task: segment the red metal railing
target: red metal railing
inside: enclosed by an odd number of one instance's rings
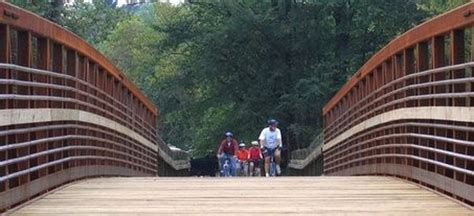
[[[368,61],[323,109],[325,125],[324,136],[324,174],[329,175],[364,175],[371,174],[392,175],[407,179],[446,194],[469,205],[473,205],[474,199],[474,74],[474,48],[472,43],[474,18],[474,3],[469,3],[414,28],[391,42]]]
[[[156,133],[157,108],[103,56],[88,44],[72,33],[44,19],[6,3],[0,2],[0,213],[63,184],[83,178],[98,176],[152,176],[158,173],[172,175],[173,170],[186,168],[188,157],[187,153],[171,151]],[[168,171],[161,169],[163,163],[167,163]]]

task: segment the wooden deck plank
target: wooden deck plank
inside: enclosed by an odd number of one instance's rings
[[[270,178],[120,178],[103,178],[86,180],[70,185],[28,205],[13,213],[13,215],[158,215],[166,214],[181,215],[213,215],[218,214],[235,215],[239,214],[264,215],[286,214],[329,215],[345,214],[356,215],[378,214],[407,215],[474,215],[473,211],[441,196],[395,178],[374,176],[363,176],[361,177],[292,177]]]

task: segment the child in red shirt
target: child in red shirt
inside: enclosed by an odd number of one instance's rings
[[[253,141],[251,142],[252,146],[249,150],[249,158],[248,158],[250,169],[250,174],[251,176],[255,175],[256,176],[260,176],[260,160],[263,159],[262,155],[260,147],[259,149],[259,145],[258,141]]]
[[[239,174],[244,176],[248,176],[248,167],[249,149],[248,151],[245,147],[245,143],[243,141],[239,144],[239,148],[236,153],[237,158],[238,162],[237,163],[237,169]]]

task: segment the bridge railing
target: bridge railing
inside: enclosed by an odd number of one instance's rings
[[[291,152],[290,158],[288,166],[295,175],[322,175],[322,156],[324,140],[324,135],[325,134],[321,133],[312,141],[308,147],[302,149],[298,149]]]
[[[165,176],[184,176],[189,175],[190,163],[190,154],[183,150],[171,149],[159,135],[158,137],[158,146],[160,150],[159,152],[158,171],[158,175]]]
[[[375,174],[399,176],[450,196],[469,205],[474,205],[474,78],[473,45],[474,3],[469,3],[416,27],[397,38],[376,54],[353,76],[324,108],[324,174],[329,175],[358,175]]]
[[[6,3],[0,2],[0,213],[12,207],[66,183],[83,178],[99,176],[153,176],[159,172],[160,163],[170,163],[169,169],[186,169],[186,153],[172,151],[157,135],[156,130],[157,108],[128,79],[103,56],[91,46],[72,33],[52,23],[33,14]]]

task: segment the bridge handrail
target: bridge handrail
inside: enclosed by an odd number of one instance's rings
[[[158,134],[157,138],[157,142],[160,150],[159,151],[160,156],[162,157],[164,161],[165,161],[176,170],[180,170],[189,169],[190,167],[190,154],[185,151],[181,150],[172,150],[161,137]]]
[[[370,114],[368,113],[363,114],[357,118],[357,120],[353,121],[353,124],[346,124],[353,116],[363,111],[368,107],[384,99],[397,93],[408,89],[424,87],[431,85],[455,84],[458,82],[467,82],[472,81],[472,78],[454,79],[450,80],[446,80],[431,82],[425,82],[421,84],[410,85],[396,89],[391,90],[390,88],[397,84],[401,84],[401,83],[410,79],[416,78],[429,75],[433,75],[450,71],[458,72],[461,69],[466,69],[474,67],[474,62],[462,63],[464,64],[453,65],[432,69],[421,72],[416,73],[407,75],[403,77],[398,78],[385,84],[354,104],[353,107],[357,107],[356,113],[354,110],[347,110],[343,112],[339,117],[330,124],[325,127],[324,133],[329,134],[333,134],[332,136],[328,136],[327,140],[331,139],[335,136],[337,136],[339,131],[342,131],[351,126],[358,120],[362,119]],[[385,90],[389,90],[391,92],[373,100],[365,104],[364,103],[370,99],[374,96],[380,93]],[[340,124],[344,125],[343,128],[339,127],[336,127],[336,124]],[[362,107],[358,108],[362,104],[364,104]]]
[[[324,144],[324,133],[320,133],[311,143],[308,147],[302,149],[298,149],[291,152],[291,157],[288,166],[293,169],[297,169],[299,170],[303,169],[310,163],[314,160],[322,155],[322,148]]]
[[[467,146],[473,146],[473,142],[458,140],[444,137],[423,135],[411,133],[407,133],[404,135],[386,135],[382,137],[377,137],[366,140],[358,143],[347,148],[343,148],[340,146],[336,146],[327,150],[327,153],[335,152],[335,153],[326,157],[325,159],[330,160],[358,146],[374,141],[381,140],[388,137],[391,138],[401,137],[407,135],[412,135],[418,138],[429,138],[434,139],[440,141],[450,142]],[[354,137],[355,139],[363,137],[373,132],[380,132],[384,130],[390,129],[403,126],[426,127],[448,129],[452,129],[469,132],[474,132],[474,128],[469,127],[457,126],[449,126],[441,124],[425,123],[417,123],[409,122],[407,123],[392,124],[376,128],[368,132],[361,133]],[[470,160],[474,159],[472,156]]]
[[[164,175],[185,175],[189,166],[189,156],[185,151],[173,150],[161,140],[156,129],[158,110],[149,99],[110,62],[89,44],[71,32],[34,14],[7,3],[0,1],[0,213],[32,198],[69,182],[85,178],[101,176],[152,176],[157,174]]]
[[[72,87],[65,84],[64,85],[52,84],[36,81],[23,81],[15,79],[0,79],[0,84],[13,84],[18,86],[39,87],[72,91],[93,99],[100,102],[101,104],[119,112],[122,115],[127,116],[127,120],[133,121],[131,123],[125,120],[121,120],[116,114],[108,113],[114,117],[114,120],[119,121],[123,124],[128,126],[144,136],[148,136],[140,131],[144,130],[152,137],[148,137],[152,142],[156,137],[156,129],[149,123],[145,121],[143,117],[135,115],[131,115],[124,112],[134,113],[132,109],[95,86],[73,76],[56,72],[21,66],[13,64],[0,63],[0,69],[9,69],[14,71],[37,75],[45,75],[45,76],[62,78],[73,81],[99,92],[103,96],[115,102],[113,105],[102,99],[83,90]],[[107,114],[107,110],[86,101],[82,101],[71,97],[56,97],[57,100],[68,100],[100,110]],[[125,112],[115,106],[116,104],[120,105],[125,111]],[[47,98],[43,96],[45,100],[50,100],[54,98],[50,96]],[[148,127],[142,127],[141,124],[144,124]]]
[[[82,55],[98,63],[105,70],[119,80],[138,98],[155,114],[158,112],[157,107],[117,68],[102,54],[95,49],[95,48],[72,32],[58,25],[35,14],[8,3],[0,2],[1,7],[3,12],[2,15],[1,23],[17,28],[21,30],[31,32],[40,37],[48,38],[53,41],[67,46],[73,48]]]
[[[364,78],[382,63],[394,55],[420,42],[425,41],[436,36],[440,36],[452,31],[454,29],[461,29],[472,24],[474,16],[472,11],[474,7],[474,3],[471,2],[443,14],[437,16],[411,29],[393,40],[370,58],[351,78],[336,94],[326,105],[323,109],[323,113],[324,115],[336,105],[352,88],[356,86],[358,82]]]
[[[473,87],[474,79],[474,40],[472,36],[474,29],[474,1],[462,6],[430,20],[408,31],[391,42],[377,53],[365,64],[356,73],[327,104],[323,109],[324,129],[323,161],[325,175],[392,175],[409,180],[430,188],[472,206],[474,202],[474,195],[472,191],[474,175],[474,95]]]

